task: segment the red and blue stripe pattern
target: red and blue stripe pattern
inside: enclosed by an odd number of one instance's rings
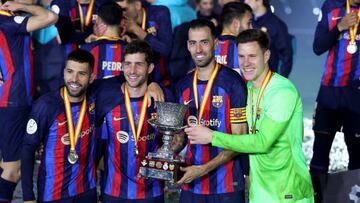
[[[220,166],[213,171],[193,181],[192,183],[183,185],[182,189],[190,191],[197,194],[220,194],[243,190],[243,174],[241,167],[240,158],[238,157]],[[231,105],[235,100],[231,95],[233,91],[226,84],[232,78],[227,78],[220,72],[225,69],[221,69],[215,80],[208,100],[206,103],[203,116],[201,123],[206,126],[214,130],[229,133],[231,133],[230,110],[235,107]],[[185,160],[187,165],[201,165],[206,163],[217,156],[223,149],[211,146],[212,145],[192,145],[189,141]],[[177,93],[180,94],[178,102],[183,103],[190,100],[189,109],[186,115],[186,120],[190,115],[197,117],[198,113],[194,100],[192,85],[192,80],[193,74],[192,74],[180,82],[179,88]],[[206,81],[198,81],[198,94],[203,96],[207,83]],[[202,97],[198,102],[202,102]]]
[[[127,42],[120,40],[112,41],[114,40],[100,40],[81,46],[81,48],[87,50],[92,53],[95,59],[94,69],[95,79],[100,79],[107,78],[115,76],[118,76],[122,74],[122,70],[121,63],[123,59],[123,53]]]
[[[346,50],[350,40],[349,34],[349,30],[348,30],[341,33],[337,44],[330,49],[326,61],[324,75],[323,73],[321,84],[325,86],[343,87],[348,85],[350,81],[358,79],[360,76],[360,64],[358,63],[360,55],[359,50],[354,54],[349,54]],[[327,13],[327,19],[329,30],[336,29],[337,24],[339,21],[333,19],[338,19],[346,15],[346,11],[345,7],[343,8],[334,8],[331,12]],[[359,39],[355,39],[358,47],[360,47]],[[357,13],[359,9],[352,9],[353,12]],[[357,31],[357,38],[359,33]]]
[[[223,35],[218,37],[218,41],[219,40],[217,49],[215,51],[215,56],[216,60],[218,63],[230,68],[234,69],[238,69],[239,67],[238,56],[238,52],[236,44],[236,40],[234,36],[228,35]]]
[[[87,112],[83,122],[81,134],[76,145],[76,150],[79,156],[79,159],[77,163],[73,165],[68,162],[67,158],[70,148],[69,144],[65,145],[63,141],[63,136],[68,134],[66,117],[64,113],[59,114],[51,126],[45,143],[44,158],[43,156],[39,172],[39,201],[53,201],[69,197],[75,196],[79,194],[90,190],[96,187],[96,182],[94,154],[95,137],[94,132],[94,115],[89,112]],[[73,120],[76,121],[74,124],[75,126],[80,109],[80,105],[71,107],[73,114]]]
[[[106,156],[105,182],[106,182],[104,190],[105,194],[116,198],[129,199],[143,199],[155,197],[163,194],[163,183],[158,180],[140,178],[139,180],[137,177],[141,158],[144,158],[148,152],[153,152],[156,150],[157,142],[156,133],[152,127],[145,121],[138,142],[139,155],[135,158],[135,144],[130,125],[129,124],[125,107],[125,104],[122,105],[118,105],[109,112],[106,116],[107,134],[109,135]],[[142,100],[137,100],[131,99],[131,107],[135,117],[134,119],[136,126],[138,121],[142,104]],[[127,135],[128,140],[121,143],[116,136],[121,132],[122,135]],[[155,111],[148,108],[145,118],[150,118],[150,114]]]

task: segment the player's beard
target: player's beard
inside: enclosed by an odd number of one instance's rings
[[[73,83],[80,86],[80,88],[77,92],[73,92],[70,86],[72,84],[69,82],[65,82],[66,90],[67,88],[68,95],[74,98],[80,98],[84,96],[86,94],[87,86],[84,86],[78,83]]]

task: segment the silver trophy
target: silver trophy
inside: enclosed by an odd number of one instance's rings
[[[168,181],[173,182],[179,179],[179,169],[181,162],[181,157],[173,152],[171,145],[174,134],[178,133],[187,126],[183,126],[184,117],[187,109],[187,105],[177,104],[179,103],[161,102],[157,102],[157,118],[153,118],[147,121],[149,124],[156,128],[159,132],[163,134],[162,140],[164,145],[154,153],[150,153],[141,161],[141,165],[139,171],[139,175],[142,177],[159,179]]]

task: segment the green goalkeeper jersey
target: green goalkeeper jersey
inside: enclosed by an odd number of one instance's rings
[[[275,73],[274,73],[261,98],[259,106],[259,115],[256,122],[256,133],[254,134],[231,136],[227,136],[223,133],[217,132],[213,133],[212,145],[236,151],[250,154],[250,203],[295,202],[313,202],[313,189],[310,176],[302,149],[303,129],[303,108],[300,96],[295,87],[289,80]],[[247,119],[250,129],[253,124],[256,115],[256,101],[259,94],[259,89],[252,89],[253,92],[252,103],[249,96],[247,103]],[[250,93],[252,86],[251,80],[248,83],[248,90]],[[254,115],[249,115],[252,111]],[[251,112],[250,108],[254,108]]]

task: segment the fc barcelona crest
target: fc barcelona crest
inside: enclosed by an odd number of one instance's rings
[[[212,100],[212,104],[215,108],[219,108],[222,107],[223,103],[223,96],[213,96]]]
[[[95,112],[95,102],[92,102],[89,106],[89,112],[90,114],[94,114]]]

